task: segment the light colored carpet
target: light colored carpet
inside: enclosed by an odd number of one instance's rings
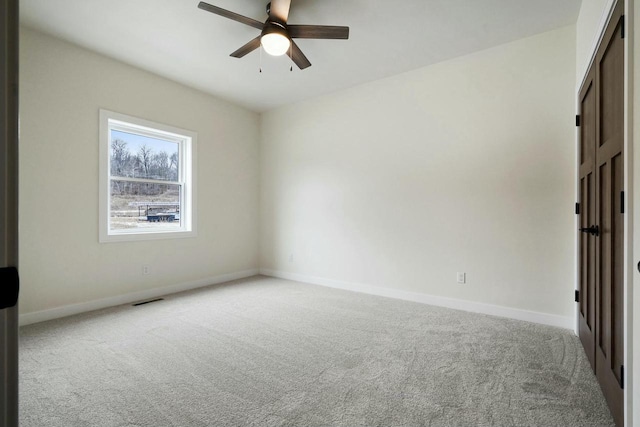
[[[163,301],[137,307],[122,306],[21,328],[20,345],[21,426],[359,426],[614,426],[606,405],[578,340],[570,331],[528,323],[261,277],[255,278],[170,296]]]

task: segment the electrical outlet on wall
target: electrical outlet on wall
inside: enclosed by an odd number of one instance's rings
[[[290,253],[289,257],[289,261],[291,264],[294,260],[294,258],[293,253]]]
[[[457,283],[460,284],[465,284],[466,282],[466,273],[464,272],[457,272]]]
[[[150,270],[149,266],[145,265],[143,266],[142,267],[142,274],[144,275],[148,275],[150,274]]]

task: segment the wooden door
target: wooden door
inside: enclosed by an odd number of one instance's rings
[[[578,273],[579,281],[579,335],[591,365],[595,372],[595,329],[596,321],[595,268],[596,240],[595,233],[588,233],[588,229],[596,225],[596,197],[595,192],[596,186],[595,159],[596,137],[596,90],[595,73],[592,67],[580,92],[580,102],[579,193],[580,198],[579,211],[580,215],[579,224],[582,231],[579,236],[579,269]]]
[[[596,249],[596,274],[597,280],[596,303],[596,374],[618,426],[623,424],[623,400],[624,325],[623,321],[624,309],[623,302],[624,282],[623,278],[624,222],[624,61],[623,19],[624,2],[619,2],[596,55],[596,86],[598,93],[597,111],[596,176],[597,183],[596,198],[596,222],[600,225],[601,233]]]
[[[580,93],[580,214],[579,271],[580,296],[579,301],[579,335],[617,426],[622,426],[624,421],[624,182],[624,2],[619,0],[597,52],[594,62]]]

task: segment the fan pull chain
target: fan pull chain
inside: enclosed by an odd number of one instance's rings
[[[292,54],[292,48],[293,42],[291,39],[290,46],[290,50],[289,55],[291,60],[293,61]],[[290,67],[290,72],[294,71],[293,70],[292,64]]]
[[[260,46],[259,49],[259,73],[262,73],[262,46]]]

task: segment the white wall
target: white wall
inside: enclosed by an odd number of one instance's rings
[[[257,268],[258,222],[258,146],[259,116],[254,113],[154,75],[31,30],[23,29],[21,33],[21,71],[20,222],[21,313],[26,314],[63,306],[196,281]],[[198,221],[197,238],[125,243],[98,244],[98,108],[103,108],[198,132],[197,162],[198,170]],[[142,264],[150,266],[151,275],[142,276]]]
[[[261,135],[260,264],[263,269],[480,302],[573,318],[574,256],[574,137],[575,27],[568,27],[263,114]],[[456,271],[467,272],[467,285],[456,285]]]

